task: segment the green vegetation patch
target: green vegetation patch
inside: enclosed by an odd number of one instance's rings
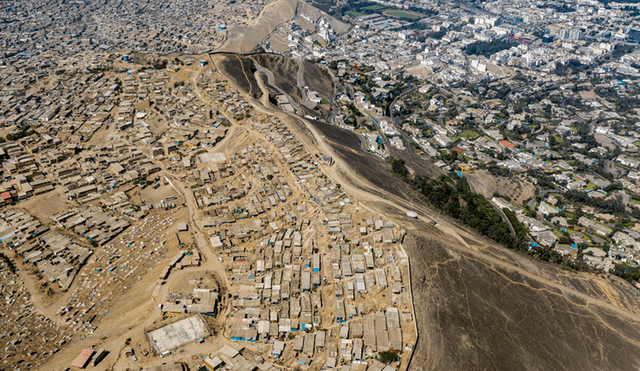
[[[631,283],[640,280],[640,267],[629,266],[626,262],[621,264],[616,264],[612,270],[611,268],[609,272],[620,277]]]
[[[381,352],[379,353],[380,359],[380,361],[387,364],[391,362],[397,361],[399,358],[397,353],[393,351],[384,351],[386,352]]]
[[[7,268],[10,272],[15,272],[16,270],[16,268],[12,261],[11,261],[9,257],[2,253],[0,253],[0,259],[3,260]]]
[[[509,41],[495,40],[491,41],[477,41],[467,45],[462,50],[468,55],[482,55],[488,58],[493,54],[503,50],[511,48],[515,44]]]
[[[468,140],[472,141],[478,138],[480,135],[476,132],[472,130],[465,130],[459,134],[459,136]]]
[[[411,12],[399,11],[388,11],[384,13],[389,16],[400,18],[404,18],[412,20],[419,19],[425,17],[424,15],[416,13]]]
[[[406,179],[409,174],[409,172],[405,165],[405,161],[402,159],[396,159],[392,157],[389,158],[389,163],[391,164],[393,173],[397,174],[398,175],[404,179]]]
[[[8,134],[5,138],[10,141],[18,140],[36,133],[34,130],[23,130],[21,131],[16,133]]]
[[[385,7],[380,5],[370,5],[372,6],[367,6],[362,8],[362,10],[376,11],[379,10],[385,9]]]
[[[361,12],[353,11],[349,10],[344,13],[352,16],[357,17],[358,17],[366,15],[365,13],[359,13]]]
[[[530,245],[526,227],[520,223],[514,213],[507,209],[503,209],[508,221],[503,220],[499,213],[484,196],[472,192],[465,178],[460,178],[453,173],[448,176],[442,175],[436,178],[432,178],[417,174],[410,178],[403,160],[390,158],[393,173],[404,179],[408,183],[417,191],[423,195],[425,201],[445,214],[472,228],[479,233],[512,250],[528,254],[536,259],[560,265],[563,269],[576,270],[582,270],[586,268],[582,260],[574,261],[552,249],[539,246],[534,244]],[[509,223],[514,228],[515,235],[511,234]]]

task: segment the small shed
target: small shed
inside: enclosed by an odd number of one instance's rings
[[[95,352],[91,349],[85,349],[81,351],[81,352],[77,357],[72,364],[72,368],[77,369],[82,369],[86,367],[94,353]]]

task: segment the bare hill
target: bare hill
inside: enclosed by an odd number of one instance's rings
[[[279,55],[271,54],[256,54],[253,57],[257,64],[272,72],[274,77],[274,84],[281,89],[287,94],[298,101],[302,99],[301,93],[297,86],[298,64],[291,58]]]
[[[249,25],[229,28],[227,41],[220,47],[219,51],[227,52],[246,53],[252,50],[261,43],[264,38],[276,29],[279,24],[295,18],[298,0],[279,0],[275,2],[267,5],[262,11],[257,22]]]
[[[511,252],[499,251],[506,259],[496,259],[485,252],[468,253],[432,237],[434,232],[413,231],[405,239],[404,244],[412,264],[414,301],[419,313],[417,318],[420,335],[411,370],[437,370],[454,369],[477,370],[629,370],[640,368],[640,336],[637,312],[638,299],[628,284],[617,279],[612,281],[586,273],[565,273],[554,267],[535,262]]]
[[[420,335],[410,370],[627,370],[640,368],[640,332],[636,330],[640,324],[640,299],[635,288],[615,277],[610,278],[587,273],[566,272],[555,266],[539,262],[499,246],[477,235],[466,227],[450,220],[444,223],[453,228],[458,236],[451,236],[423,222],[413,222],[407,219],[400,210],[377,204],[387,215],[405,220],[409,231],[403,243],[411,262],[414,301]],[[405,200],[408,207],[423,204],[419,196],[399,179],[391,175],[388,164],[360,150],[355,134],[320,123],[315,123],[325,140],[353,171],[379,188],[372,191],[381,195],[389,192]]]
[[[296,0],[279,0],[265,6],[256,22],[245,25],[232,27],[228,31],[227,40],[217,51],[224,52],[247,53],[253,50],[257,46],[261,44],[264,39],[277,29],[278,26],[290,20],[296,20],[299,22],[307,22],[298,16],[302,13],[316,21],[321,18],[325,19],[339,35],[349,30],[350,25],[335,18],[306,3]]]
[[[319,9],[305,2],[301,2],[299,7],[299,11],[317,21],[319,19],[323,17],[330,23],[332,28],[337,32],[335,33],[341,34],[348,31],[350,27],[350,25],[339,20],[331,16]]]
[[[214,63],[226,76],[232,80],[234,84],[240,88],[246,93],[257,99],[261,97],[262,93],[254,76],[256,69],[253,61],[250,57],[229,53],[231,54],[218,54],[211,56]]]
[[[248,55],[218,54],[213,56],[216,62],[227,76],[232,79],[237,86],[257,99],[259,99],[260,92],[254,74],[257,65],[270,73],[269,78],[261,74],[268,90],[271,95],[286,94],[304,111],[304,115],[328,117],[330,108],[328,104],[315,105],[307,101],[305,89],[317,92],[319,96],[327,102],[333,93],[333,84],[329,76],[318,66],[310,62],[296,60],[285,56],[267,53],[259,53]]]

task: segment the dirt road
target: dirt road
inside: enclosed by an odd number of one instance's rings
[[[245,96],[259,111],[279,117],[298,138],[312,155],[321,152],[332,156],[335,162],[333,166],[319,164],[321,169],[350,196],[371,208],[383,213],[400,225],[406,225],[429,234],[445,245],[453,257],[452,263],[464,258],[464,262],[482,270],[484,275],[491,276],[509,287],[519,287],[528,295],[537,295],[567,307],[567,311],[583,311],[605,330],[620,336],[628,346],[638,348],[640,343],[637,338],[624,333],[623,327],[610,325],[604,320],[602,312],[628,324],[637,324],[640,313],[638,305],[620,298],[620,294],[603,279],[586,273],[581,273],[578,278],[553,266],[543,265],[505,249],[448,219],[439,218],[438,214],[423,204],[413,204],[398,196],[380,189],[356,173],[338,154],[313,124],[287,113],[264,106],[249,96]],[[423,346],[431,346],[432,342],[445,335],[429,328],[420,328]],[[430,369],[438,369],[438,358],[455,353],[442,350],[442,354],[429,353],[433,356]],[[418,222],[412,222],[403,216],[409,210],[418,211]],[[473,294],[464,288],[465,280],[461,278],[460,282],[464,290],[463,295],[469,304]],[[417,267],[423,267],[426,262],[415,252],[408,256],[418,259]],[[579,282],[583,281],[598,288],[586,290]],[[465,318],[473,319],[473,310],[463,312]],[[514,354],[504,356],[515,358],[518,363],[525,359]],[[414,364],[412,369],[423,369],[424,364]],[[432,221],[438,221],[434,229],[428,223]],[[534,314],[543,316],[544,310],[540,309]],[[487,352],[499,352],[499,349],[488,348]],[[475,329],[475,336],[480,337],[480,331]],[[418,300],[427,300],[422,294]],[[485,308],[494,308],[491,304]]]

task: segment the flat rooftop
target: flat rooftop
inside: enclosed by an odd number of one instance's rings
[[[148,333],[149,338],[152,344],[158,353],[161,353],[175,349],[191,342],[195,341],[208,335],[208,331],[204,322],[197,316],[192,316]]]

